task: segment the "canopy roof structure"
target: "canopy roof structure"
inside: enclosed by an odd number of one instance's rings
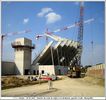
[[[55,37],[55,42],[57,38],[57,43],[56,41],[54,45],[54,41],[49,42],[40,53],[34,60],[32,64],[35,65],[37,64],[42,65],[56,65],[69,66],[74,64],[76,59],[77,53],[78,55],[78,51],[77,47],[79,43],[75,41],[71,40],[65,38]],[[49,36],[52,38],[53,38],[53,36]]]

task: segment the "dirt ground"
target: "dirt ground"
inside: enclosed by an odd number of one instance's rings
[[[44,83],[40,85],[40,84],[28,86],[21,87],[9,89],[3,90],[1,91],[1,95],[4,97],[9,97],[13,96],[11,97],[20,96],[83,96],[87,97],[88,96],[93,97],[100,96],[98,97],[103,96],[104,96],[105,90],[103,89],[106,89],[102,86],[98,85],[85,82],[81,81],[80,77],[79,79],[74,78],[74,79],[66,77],[65,76],[63,80],[55,81],[53,83],[53,89],[49,90],[48,89],[48,83]]]

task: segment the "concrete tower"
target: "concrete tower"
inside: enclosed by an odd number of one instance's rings
[[[31,53],[32,49],[36,48],[34,47],[36,46],[32,45],[32,41],[26,38],[20,38],[16,39],[12,44],[13,49],[14,48],[15,53],[15,57],[16,71],[16,75],[28,75],[29,71],[30,73],[31,61]]]

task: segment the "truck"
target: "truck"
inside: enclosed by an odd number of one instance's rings
[[[80,78],[81,76],[81,70],[79,66],[74,66],[73,68],[72,66],[68,72],[68,77],[75,78]]]

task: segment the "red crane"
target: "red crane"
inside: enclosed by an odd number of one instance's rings
[[[77,22],[73,24],[68,26],[62,27],[64,28],[57,29],[54,31],[50,32],[46,31],[44,34],[36,35],[36,39],[38,40],[40,38],[45,36],[45,34],[52,35],[54,33],[55,33],[68,30],[69,29],[73,28],[80,25],[80,22]],[[84,23],[85,24],[89,23],[95,20],[92,18],[91,19],[85,20]]]

